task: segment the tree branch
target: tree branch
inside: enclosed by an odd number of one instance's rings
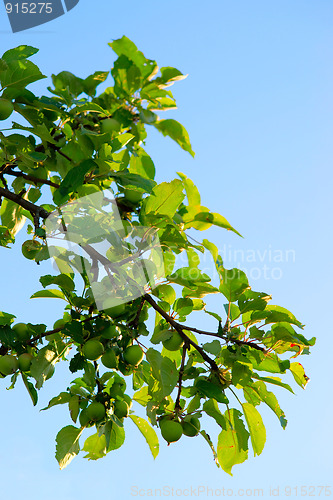
[[[45,219],[51,214],[41,207],[34,204],[24,199],[18,194],[12,192],[7,189],[0,187],[0,196],[1,196],[10,200],[16,203],[22,207],[23,208],[29,211],[32,215],[36,215],[41,218]]]
[[[219,368],[215,361],[210,358],[203,349],[188,337],[183,331],[183,326],[177,322],[160,307],[149,294],[144,294],[144,298],[173,328],[177,331],[184,341],[191,345],[200,353],[202,357],[211,367],[213,371],[219,372]]]

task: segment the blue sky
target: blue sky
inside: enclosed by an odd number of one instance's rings
[[[16,34],[11,33],[4,6],[0,6],[0,28],[1,52],[21,44],[33,45],[41,50],[33,59],[47,76],[68,69],[82,78],[97,70],[109,70],[115,58],[107,43],[126,34],[148,58],[155,59],[160,66],[173,66],[190,76],[173,87],[179,109],[167,114],[183,123],[189,133],[196,155],[194,160],[169,140],[150,130],[146,146],[157,167],[158,180],[171,180],[181,170],[199,186],[203,205],[225,216],[244,238],[214,228],[206,234],[224,253],[226,267],[238,266],[247,270],[253,289],[273,294],[273,303],[289,308],[306,326],[306,337],[317,336],[317,344],[310,356],[301,359],[311,380],[306,390],[295,387],[296,396],[276,391],[289,422],[285,432],[269,411],[262,413],[267,430],[267,443],[262,455],[234,468],[232,477],[217,469],[204,440],[187,438],[168,447],[162,442],[159,456],[154,462],[141,435],[128,423],[126,443],[121,449],[96,462],[77,458],[61,473],[54,458],[54,438],[60,427],[70,423],[68,415],[60,406],[40,414],[21,387],[14,391],[5,391],[5,381],[0,382],[1,424],[0,458],[1,498],[12,500],[24,495],[25,500],[36,498],[89,500],[94,495],[108,499],[130,499],[141,487],[141,496],[148,495],[150,488],[173,488],[186,496],[186,488],[204,487],[240,495],[255,496],[255,488],[261,488],[268,499],[270,488],[279,488],[279,496],[301,496],[301,490],[318,495],[318,487],[332,484],[332,397],[330,340],[331,336],[332,224],[332,98],[333,6],[331,2],[302,0],[180,2],[173,0],[163,4],[155,1],[125,2],[80,0],[79,4],[66,15],[40,27]],[[1,267],[1,310],[14,313],[22,321],[42,321],[51,326],[61,313],[61,306],[50,299],[28,300],[38,286],[39,269],[19,256],[19,249],[0,249]],[[63,368],[59,368],[40,396],[39,410],[71,380]],[[50,80],[30,86],[36,92],[45,93]],[[223,306],[215,297],[210,303],[217,309]],[[197,320],[199,327],[207,324],[207,318]],[[19,242],[26,240],[24,229],[18,237]],[[200,496],[210,496],[206,488]]]

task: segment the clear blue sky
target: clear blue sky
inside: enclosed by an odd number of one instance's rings
[[[0,454],[1,500],[46,498],[50,500],[89,500],[95,495],[106,499],[132,499],[137,487],[148,495],[148,489],[167,487],[182,490],[201,486],[236,496],[239,488],[246,490],[243,496],[255,496],[254,488],[263,488],[265,498],[269,498],[269,487],[278,488],[281,498],[292,488],[291,498],[301,496],[301,485],[308,494],[320,492],[310,488],[332,484],[332,389],[330,340],[332,335],[331,319],[332,245],[332,110],[333,3],[329,0],[253,0],[193,2],[171,0],[165,3],[153,1],[125,2],[81,0],[72,11],[48,24],[22,33],[11,33],[4,6],[0,5],[0,28],[1,52],[21,44],[29,44],[41,49],[33,59],[47,76],[68,69],[82,78],[97,70],[109,70],[115,58],[107,43],[125,34],[134,41],[147,57],[157,60],[160,66],[175,66],[190,77],[173,88],[180,109],[167,114],[183,123],[189,132],[196,155],[194,160],[170,141],[151,131],[146,145],[156,164],[159,180],[171,179],[181,170],[200,187],[203,205],[223,214],[244,236],[244,240],[222,230],[210,230],[209,236],[225,255],[225,267],[239,266],[247,270],[254,290],[272,293],[274,303],[287,307],[306,325],[305,336],[318,338],[312,355],[301,359],[311,380],[305,392],[296,386],[296,396],[280,391],[276,393],[290,423],[284,432],[273,414],[268,411],[263,414],[267,430],[267,444],[261,456],[235,467],[233,478],[215,467],[209,449],[201,439],[184,439],[169,447],[162,443],[159,457],[154,462],[141,435],[128,423],[126,445],[95,463],[77,457],[65,471],[59,472],[54,456],[54,438],[60,427],[70,423],[67,411],[60,407],[39,413],[23,390],[5,391],[5,381],[0,382]],[[28,300],[38,286],[39,269],[19,256],[19,250],[0,249],[1,267],[1,310],[17,314],[19,320],[51,324],[60,316],[61,306],[51,299]],[[40,397],[39,410],[71,379],[59,367]],[[30,87],[37,92],[46,93],[47,80]],[[23,230],[17,240],[26,240]],[[206,318],[198,321],[198,325],[206,325]],[[200,498],[210,492],[206,488]]]

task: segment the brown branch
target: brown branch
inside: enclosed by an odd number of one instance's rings
[[[7,189],[0,187],[0,196],[1,196],[10,200],[21,206],[23,208],[27,210],[33,215],[37,215],[42,218],[45,219],[51,214],[41,207],[34,204],[24,199],[18,194],[12,192]]]
[[[211,367],[213,371],[219,372],[219,368],[215,361],[210,358],[203,349],[188,337],[183,331],[183,326],[177,322],[159,306],[149,294],[145,294],[144,297],[147,302],[176,330],[183,339],[186,342],[191,345],[200,353],[202,357]]]
[[[177,397],[175,403],[175,410],[177,413],[181,410],[180,401],[181,392],[182,386],[182,380],[184,371],[186,355],[186,351],[188,347],[188,346],[187,342],[184,342],[182,353],[182,357],[181,364],[179,372],[178,386],[178,390]]]
[[[6,172],[6,175],[11,175],[17,177],[21,177],[27,180],[29,180],[35,183],[35,184],[40,183],[51,186],[55,188],[59,188],[60,185],[51,181],[46,179],[42,179],[34,176],[33,175],[25,174],[22,172],[16,172],[11,169]]]

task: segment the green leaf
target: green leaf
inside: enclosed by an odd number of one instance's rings
[[[199,432],[202,435],[209,446],[213,454],[214,461],[218,468],[219,467],[220,467],[218,460],[217,452],[216,451],[209,435],[203,430]]]
[[[104,435],[99,436],[97,432],[87,438],[84,443],[82,450],[88,452],[84,457],[90,460],[96,460],[105,456],[107,452],[106,440]]]
[[[25,386],[32,401],[34,406],[36,406],[38,401],[38,395],[36,390],[33,385],[28,379],[25,373],[21,371],[21,375]]]
[[[227,422],[227,429],[221,431],[218,437],[218,441],[217,452],[218,460],[223,470],[232,476],[231,471],[233,466],[244,462],[248,457],[248,442],[249,434],[245,428],[243,420],[241,420],[241,412],[235,409],[230,409],[225,412],[224,416]]]
[[[168,183],[169,182],[164,182],[154,187],[150,196],[145,199],[142,206],[143,215],[151,214],[158,215],[167,215],[171,218],[175,213],[178,207],[184,198],[182,181],[176,179]]]
[[[97,164],[91,159],[87,159],[82,161],[68,172],[62,181],[58,189],[54,192],[53,198],[55,203],[60,204],[67,200],[67,196],[70,192],[74,192],[77,188],[83,184],[85,176],[89,170],[93,170],[97,168]]]
[[[213,399],[210,399],[203,404],[203,409],[207,414],[208,415],[215,420],[220,427],[225,430],[227,429],[227,422],[224,415],[220,412],[217,402]]]
[[[215,399],[217,401],[221,403],[228,404],[229,402],[222,389],[215,384],[207,380],[201,379],[197,379],[195,385],[199,392],[205,396],[209,398]]]
[[[151,397],[148,392],[148,386],[145,386],[143,387],[134,393],[133,398],[133,400],[140,404],[142,406],[146,407],[148,403],[151,399]]]
[[[2,223],[10,232],[11,236],[15,237],[18,233],[23,227],[25,223],[26,219],[25,215],[25,211],[22,207],[18,205],[13,201],[7,199],[3,199],[0,209],[0,214]],[[23,194],[23,199],[28,199],[28,193]]]
[[[7,69],[0,72],[0,78],[1,84],[3,89],[8,87],[23,88],[32,83],[41,79],[46,78],[46,76],[41,73],[39,69],[35,64],[30,61],[24,59],[18,60],[20,61],[15,60],[7,61]]]
[[[245,386],[251,381],[252,371],[247,364],[242,363],[242,362],[237,361],[233,364],[232,369],[232,382],[237,388]]]
[[[103,426],[102,431],[105,436],[106,441],[107,451],[108,452],[118,449],[122,446],[125,440],[125,432],[123,427],[121,427],[114,422],[110,420]]]
[[[219,270],[222,282],[219,288],[220,292],[226,297],[229,302],[235,302],[238,298],[245,290],[250,288],[246,274],[242,271],[238,269],[234,268],[229,270],[222,268]]]
[[[229,230],[242,237],[242,235],[230,225],[226,218],[221,215],[217,213],[209,212],[200,212],[195,215],[194,220],[196,221],[208,223],[225,229]]]
[[[63,292],[59,290],[55,289],[49,289],[47,290],[43,290],[36,292],[30,297],[31,299],[36,298],[59,298],[65,300],[66,300],[66,298]]]
[[[0,312],[0,324],[1,326],[6,325],[10,325],[16,317],[15,315],[1,311]]]
[[[71,399],[71,394],[67,392],[62,392],[57,396],[52,398],[49,402],[48,406],[42,409],[42,410],[46,410],[56,405],[63,404],[68,404]]]
[[[56,284],[61,288],[69,292],[74,291],[75,287],[75,285],[73,279],[69,276],[65,274],[61,274],[57,276],[48,275],[42,276],[39,280],[43,287],[49,286],[51,284]]]
[[[304,368],[300,363],[296,362],[292,362],[290,365],[290,370],[297,384],[304,389],[305,389],[306,386],[310,379],[309,378],[305,373]]]
[[[189,136],[186,130],[180,123],[175,120],[171,119],[167,119],[165,120],[161,120],[154,124],[155,128],[161,132],[164,136],[168,136],[172,139],[179,144],[182,149],[190,153],[193,158],[195,154],[192,149],[190,141]]]
[[[75,424],[79,413],[79,404],[80,400],[78,395],[73,395],[70,400],[68,404],[71,417]]]
[[[147,78],[155,69],[157,65],[155,61],[149,60],[139,51],[134,43],[129,39],[125,35],[121,38],[114,41],[108,44],[118,56],[124,55],[136,65],[139,69],[144,78]]]
[[[14,48],[7,51],[3,54],[2,59],[6,61],[7,63],[24,59],[26,59],[37,53],[40,50],[31,46],[23,45]]]
[[[158,394],[161,399],[171,394],[176,385],[178,381],[178,372],[175,363],[168,358],[163,356],[157,351],[151,348],[146,352],[146,357],[147,361],[151,364],[152,369],[152,373],[154,377],[159,383],[159,389]]]
[[[201,199],[200,194],[198,189],[195,185],[194,182],[181,172],[177,172],[177,173],[182,180],[184,185],[189,206],[193,206],[200,205],[201,201]]]
[[[262,377],[257,374],[253,373],[251,377],[271,384],[274,385],[282,387],[286,389],[290,392],[294,394],[294,392],[291,387],[287,384],[282,382],[280,378],[276,377]]]
[[[250,432],[252,447],[253,447],[254,455],[260,455],[263,450],[266,440],[266,431],[260,414],[256,408],[252,404],[248,403],[243,403],[242,406],[247,424]]]
[[[218,340],[214,340],[211,342],[203,344],[202,348],[207,352],[216,356],[220,353],[221,349],[221,345],[219,341]]]
[[[285,418],[285,414],[279,405],[278,401],[276,397],[273,393],[268,391],[264,382],[262,381],[258,381],[244,388],[244,395],[248,402],[255,406],[251,399],[253,394],[259,398],[259,402],[262,401],[269,406],[279,419],[281,425],[284,430],[288,422]]]
[[[73,459],[78,454],[80,450],[79,443],[79,438],[83,430],[84,429],[79,429],[71,425],[61,428],[56,437],[56,458],[59,464],[61,470],[65,468]]]
[[[138,428],[146,440],[154,459],[155,459],[159,452],[159,443],[157,435],[154,429],[150,426],[148,422],[142,418],[134,415],[129,415],[131,419],[135,424]]]
[[[46,346],[39,350],[37,356],[33,357],[32,363],[30,369],[31,376],[35,378],[36,382],[36,388],[40,389],[45,381],[49,373],[52,369],[51,366],[57,358],[57,354],[47,346]]]

